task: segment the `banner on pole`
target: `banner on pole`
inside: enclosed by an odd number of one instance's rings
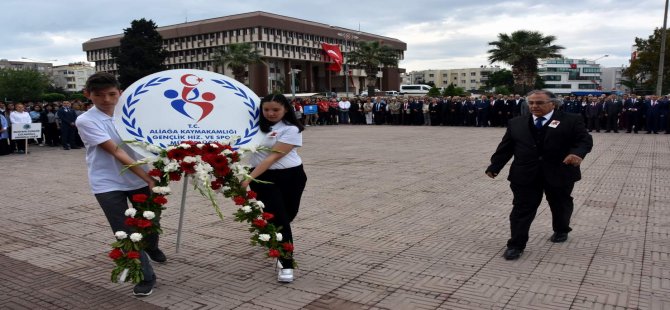
[[[42,123],[27,123],[25,124],[13,124],[12,129],[12,135],[11,139],[13,140],[32,139],[36,139],[41,138],[42,132]]]

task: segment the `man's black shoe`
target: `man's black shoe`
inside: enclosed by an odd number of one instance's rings
[[[503,257],[507,260],[515,260],[519,258],[522,255],[523,251],[523,250],[515,248],[506,248],[508,249],[504,252]]]
[[[159,249],[149,250],[145,250],[145,251],[150,258],[152,260],[159,263],[165,263],[167,259],[164,253]]]
[[[154,288],[156,282],[156,278],[155,273],[153,277],[151,280],[144,280],[135,285],[133,289],[133,294],[136,296],[150,296],[153,291],[153,286]]]
[[[568,233],[558,233],[556,232],[551,236],[550,241],[556,243],[560,243],[565,242],[568,238]]]

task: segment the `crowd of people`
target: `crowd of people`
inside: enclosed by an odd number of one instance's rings
[[[443,97],[374,97],[330,99],[326,98],[294,99],[291,103],[296,113],[305,126],[320,125],[355,124],[445,126],[497,127],[505,127],[510,119],[516,116],[530,114],[525,98],[519,95],[500,95],[495,96]],[[618,132],[622,130],[638,133],[641,129],[649,133],[670,132],[669,101],[667,97],[626,95],[620,96],[614,95],[558,97],[560,102],[558,110],[582,115],[590,131]],[[309,110],[317,112],[308,115]]]
[[[505,127],[510,119],[516,116],[530,114],[524,97],[517,95],[499,95],[494,96],[408,97],[389,97],[323,98],[295,99],[290,102],[303,126],[348,124],[361,125],[407,125],[440,126]],[[560,104],[558,109],[570,113],[582,115],[589,131],[619,132],[636,133],[642,130],[649,134],[663,132],[670,135],[670,101],[667,96],[640,96],[625,94],[626,95],[577,96],[559,97]],[[42,146],[61,147],[66,150],[81,148],[83,144],[78,134],[74,123],[77,117],[85,112],[92,104],[79,101],[67,101],[48,103],[6,103],[0,101],[0,155],[15,153],[25,153],[25,140],[11,140],[11,125],[26,123],[42,123],[42,138],[29,140],[28,143]]]
[[[0,122],[2,126],[0,132],[0,155],[7,155],[13,153],[26,154],[26,144],[32,144],[41,146],[60,147],[66,150],[82,148],[83,144],[78,134],[75,125],[75,121],[77,117],[85,112],[91,105],[77,100],[72,102],[67,101],[48,103],[19,102],[15,103],[7,103],[0,101]],[[11,139],[11,135],[12,127],[26,123],[40,123],[42,130],[42,136],[36,139],[22,140],[15,140]]]

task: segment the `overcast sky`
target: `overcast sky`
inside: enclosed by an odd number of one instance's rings
[[[570,58],[596,59],[604,55],[610,55],[597,61],[606,67],[627,65],[635,37],[647,38],[656,27],[662,27],[665,0],[622,0],[496,1],[485,0],[479,1],[432,0],[418,1],[353,1],[349,0],[331,1],[316,0],[304,1],[251,0],[231,1],[180,0],[141,1],[117,0],[113,1],[49,0],[0,0],[0,7],[3,17],[0,29],[0,59],[20,60],[24,57],[33,60],[53,62],[57,64],[86,60],[81,44],[91,38],[122,33],[132,20],[142,18],[152,19],[158,26],[162,26],[253,11],[262,11],[334,25],[366,32],[396,38],[407,43],[405,58],[399,65],[409,70],[465,68],[488,65],[488,42],[495,41],[499,33],[510,33],[521,29],[537,31],[558,37],[555,44],[564,46],[563,55]]]

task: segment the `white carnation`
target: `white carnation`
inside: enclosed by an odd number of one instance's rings
[[[200,149],[202,149],[204,146],[204,144],[200,143],[195,145],[197,146],[196,147]]]
[[[136,242],[138,242],[142,240],[142,234],[138,233],[132,233],[130,236],[131,241]]]
[[[126,209],[125,214],[125,216],[129,217],[133,217],[135,216],[137,211],[136,209],[131,207],[131,208]]]
[[[280,233],[276,233],[276,239],[279,243],[280,242],[283,240],[283,235]]]
[[[181,148],[186,149],[190,148],[190,145],[185,143],[183,143],[178,146]]]
[[[183,162],[188,163],[193,163],[197,161],[197,158],[192,156],[186,156],[185,158],[184,156]]]
[[[223,186],[221,189],[222,192],[230,191],[231,189],[231,187],[227,186]]]
[[[163,169],[166,172],[173,172],[178,171],[180,167],[178,163],[175,161],[173,160],[168,163],[167,163]]]
[[[270,238],[271,238],[269,234],[259,234],[258,237],[259,240],[262,241],[266,242],[270,240]]]
[[[215,148],[215,149],[220,147],[216,144],[213,143],[211,144],[210,145],[211,148]]]
[[[256,206],[261,209],[263,209],[265,207],[263,202],[261,201],[256,201]]]
[[[171,193],[171,191],[169,187],[165,186],[165,187],[164,187],[157,186],[153,187],[152,191],[157,194],[166,195]]]
[[[171,145],[167,147],[166,150],[166,151],[170,151],[175,149],[178,148],[173,145]]]
[[[123,231],[118,231],[115,233],[115,237],[119,240],[120,240],[124,239],[128,237],[127,233]]]
[[[144,211],[143,213],[143,217],[146,219],[150,220],[155,218],[155,213],[151,211]]]
[[[243,206],[241,209],[244,213],[248,213],[252,212],[252,210],[251,206],[247,205]]]

